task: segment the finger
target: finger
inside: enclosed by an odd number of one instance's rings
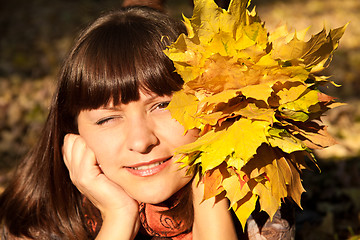
[[[78,151],[81,153],[74,153],[76,154],[80,154],[79,159],[76,163],[76,168],[79,173],[78,172],[79,177],[84,178],[85,181],[94,181],[96,177],[100,174],[102,174],[102,172],[97,162],[95,154],[86,144],[84,146],[83,142],[79,142],[82,140],[76,140],[75,144],[76,143],[78,142],[80,146],[81,150]]]
[[[81,162],[83,162],[83,158],[87,147],[85,142],[80,135],[75,135],[73,139],[72,138],[73,141],[70,153],[71,155],[70,161],[71,171],[73,171],[75,173],[80,172]]]
[[[73,148],[74,142],[77,136],[74,134],[66,134],[64,138],[64,142],[62,148],[62,153],[64,162],[66,166],[69,170],[71,158],[71,153]]]
[[[70,164],[70,173],[72,176],[74,182],[79,184],[85,186],[95,177],[91,174],[94,174],[94,165],[96,168],[96,163],[95,154],[91,150],[91,149],[87,147],[86,143],[83,138],[78,135],[74,139],[74,141],[71,150],[71,158],[69,162]]]
[[[83,160],[85,152],[87,147],[85,142],[79,135],[73,134],[67,134],[64,139],[63,152],[63,156],[65,164],[67,167],[69,171],[70,177],[74,184],[77,185],[78,180],[82,173],[81,168],[81,163],[85,160]]]

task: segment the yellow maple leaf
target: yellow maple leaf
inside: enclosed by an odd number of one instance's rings
[[[255,195],[261,196],[259,199],[260,206],[261,210],[267,212],[272,220],[272,218],[278,209],[281,205],[281,201],[280,200],[275,198],[271,191],[270,183],[268,181],[263,184],[260,183],[255,186],[253,191]]]
[[[249,10],[250,0],[231,0],[228,10],[219,8],[213,0],[194,0],[194,15],[190,18],[183,17],[188,34],[183,34],[165,50],[165,54],[173,61],[176,71],[184,80],[183,89],[175,94],[168,107],[173,117],[181,123],[186,130],[196,128],[200,129],[200,137],[194,142],[180,147],[175,151],[183,156],[180,160],[182,167],[189,166],[190,171],[197,169],[203,177],[205,186],[204,199],[222,195],[224,191],[243,227],[259,199],[261,209],[267,212],[272,218],[279,207],[283,198],[290,197],[300,206],[301,195],[304,190],[302,186],[299,172],[308,167],[302,157],[306,155],[315,162],[310,148],[322,148],[335,143],[324,126],[316,123],[321,115],[329,109],[336,106],[335,100],[319,91],[319,85],[332,82],[326,77],[313,75],[327,65],[347,26],[332,30],[328,33],[324,30],[305,41],[307,29],[293,33],[288,32],[286,26],[281,26],[271,33],[267,31],[264,24],[257,15],[255,9]]]
[[[290,83],[288,83],[289,89],[288,88],[284,86],[277,94],[277,95],[279,98],[279,103],[280,105],[285,104],[289,102],[292,102],[299,98],[305,91],[308,87],[307,85],[299,81],[297,82],[292,82],[292,85],[289,86]]]
[[[244,231],[246,223],[246,222],[249,217],[254,210],[256,206],[256,203],[258,199],[258,196],[249,192],[245,197],[241,199],[232,207],[243,228]]]
[[[203,176],[204,190],[204,195],[203,199],[205,200],[213,197],[221,193],[224,189],[222,185],[223,179],[228,176],[228,175],[225,169],[226,169],[226,164],[222,164],[217,167],[209,171]]]
[[[277,147],[279,148],[286,153],[289,153],[297,151],[302,151],[307,150],[307,148],[305,144],[300,140],[294,136],[284,129],[272,128],[271,127],[268,131],[269,135],[268,140],[271,146],[273,147]]]
[[[226,192],[226,196],[230,201],[230,207],[233,207],[238,201],[240,199],[244,198],[250,191],[248,184],[246,184],[242,185],[239,180],[239,177],[236,175],[231,175],[231,176],[223,180],[222,185],[224,188]]]
[[[299,170],[291,163],[289,163],[289,167],[291,168],[291,174],[292,172],[291,181],[289,185],[288,183],[288,194],[295,202],[301,209],[301,194],[306,191],[305,190],[303,187],[300,176]]]
[[[167,108],[171,108],[171,113],[173,118],[177,119],[184,127],[185,131],[191,129],[198,127],[200,127],[199,124],[192,116],[194,116],[197,111],[197,103],[196,98],[192,95],[186,94],[181,91],[174,93],[172,100]]]

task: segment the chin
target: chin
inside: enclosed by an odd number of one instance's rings
[[[176,178],[172,181],[167,181],[163,179],[154,181],[153,182],[149,181],[145,184],[141,184],[128,189],[127,193],[134,199],[141,202],[152,204],[158,204],[164,202],[170,198],[186,185],[189,183],[192,178],[191,176]]]
[[[168,185],[160,184],[156,186],[158,187],[151,186],[147,186],[146,188],[137,189],[139,190],[132,192],[128,192],[129,195],[137,201],[152,204],[159,204],[169,199],[170,198],[181,189],[183,188],[185,184],[183,186],[183,184],[176,186],[171,187]]]
[[[138,196],[134,196],[134,199],[138,200],[136,201],[152,204],[158,204],[163,202],[170,198],[176,191],[173,193],[174,192],[166,193],[162,192],[154,193],[152,190],[152,192],[148,194],[145,192],[141,193],[141,195],[137,197]]]

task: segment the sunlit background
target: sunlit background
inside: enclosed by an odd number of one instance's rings
[[[323,120],[329,125],[329,130],[336,138],[339,144],[316,153],[322,172],[306,172],[303,177],[306,191],[303,195],[303,210],[297,210],[297,239],[360,239],[360,89],[360,0],[254,0],[253,3],[269,31],[280,25],[287,24],[290,30],[302,30],[310,26],[309,37],[323,29],[337,28],[350,23],[333,58],[332,65],[323,73],[342,86],[323,89],[328,93],[339,98],[339,101],[348,103],[347,105],[331,110]],[[15,1],[1,1],[0,8],[0,192],[2,191],[14,166],[35,143],[46,117],[59,66],[79,30],[105,11],[118,8],[122,5],[122,0],[31,0],[17,0]],[[190,0],[169,0],[164,3],[165,11],[174,17],[180,19],[182,13],[189,18],[192,13],[192,4]]]

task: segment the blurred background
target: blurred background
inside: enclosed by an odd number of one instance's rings
[[[316,153],[321,171],[308,171],[303,174],[303,183],[307,192],[303,194],[302,208],[296,211],[297,217],[297,239],[360,239],[360,33],[360,0],[254,0],[252,1],[265,25],[270,32],[278,26],[286,23],[291,30],[301,30],[310,26],[309,37],[325,28],[337,28],[350,23],[333,58],[332,64],[323,74],[327,75],[341,87],[330,86],[323,91],[334,96],[347,105],[331,110],[323,119],[329,126],[329,130],[336,138],[339,144]],[[60,65],[74,39],[79,31],[103,12],[120,7],[124,4],[132,4],[127,0],[31,0],[22,0],[10,1],[0,0],[0,192],[2,191],[15,165],[34,144],[39,135],[46,117],[50,100],[55,87],[56,76]],[[157,1],[160,5],[153,5],[181,20],[181,13],[190,18],[192,14],[192,0],[168,0],[166,1]]]

